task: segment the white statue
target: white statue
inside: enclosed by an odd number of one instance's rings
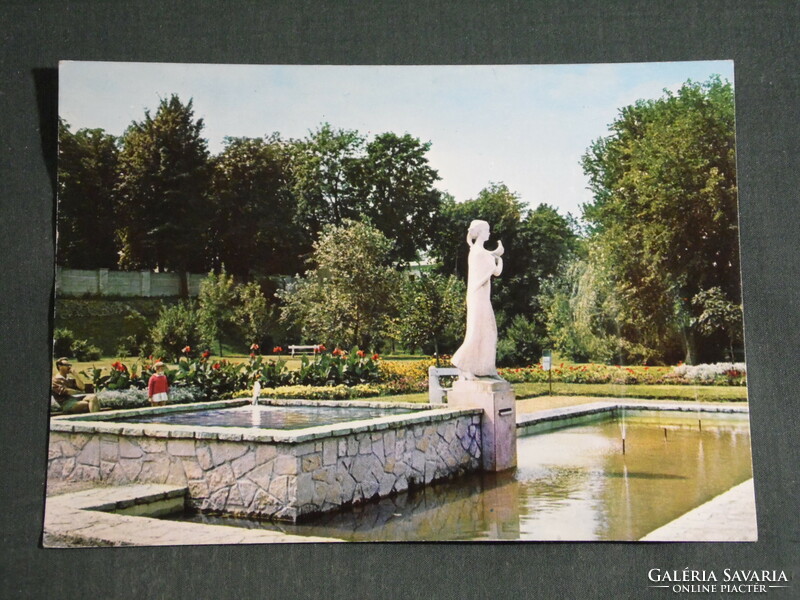
[[[500,276],[503,266],[502,254],[504,250],[501,241],[493,252],[484,248],[484,243],[489,239],[490,231],[487,221],[475,220],[470,225],[467,236],[467,242],[470,246],[468,266],[466,305],[467,317],[466,332],[464,342],[452,357],[452,364],[458,368],[462,379],[474,379],[481,376],[498,378],[495,364],[497,340],[497,328],[490,297],[491,287],[490,282],[491,276]]]

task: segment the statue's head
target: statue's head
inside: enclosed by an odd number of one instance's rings
[[[473,220],[470,224],[468,231],[468,240],[472,243],[478,240],[484,241],[488,240],[490,232],[490,227],[487,221],[479,220]]]

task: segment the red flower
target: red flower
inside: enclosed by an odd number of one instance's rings
[[[182,349],[183,354],[184,353],[188,353],[191,352],[191,347],[188,345]]]
[[[218,370],[219,370],[221,366],[220,363],[214,363],[212,366],[213,369]]]
[[[250,358],[255,358],[255,353],[251,352],[249,355]]]
[[[210,355],[210,351],[206,350],[208,351],[204,351],[201,356],[202,356],[203,359],[207,359]]]
[[[372,355],[372,360],[379,360],[380,358],[379,354],[376,353]]]
[[[357,356],[360,358],[364,358],[365,356],[365,352],[362,350],[358,350],[357,352]]]
[[[283,348],[279,346],[275,346],[272,351],[274,353],[279,353],[283,352]]]
[[[314,351],[317,352],[324,352],[327,348],[323,345],[325,344],[322,344],[315,346]]]
[[[332,355],[337,356],[343,355],[344,353],[341,349],[337,347],[332,351]]]
[[[251,351],[252,350],[254,350],[254,351],[259,349],[259,345],[255,343],[250,346]]]

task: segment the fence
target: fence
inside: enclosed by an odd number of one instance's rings
[[[176,273],[160,273],[148,271],[113,271],[108,269],[82,270],[56,267],[56,295],[63,297],[88,295],[146,297],[180,296],[180,275]],[[187,274],[188,295],[195,298],[199,293],[200,282],[206,277],[201,274]]]

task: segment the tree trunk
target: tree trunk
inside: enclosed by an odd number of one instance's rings
[[[188,274],[185,270],[181,270],[178,272],[179,276],[179,294],[181,298],[188,298],[189,294],[188,283]]]
[[[685,356],[684,363],[688,365],[692,365],[695,364],[697,356],[696,340],[694,331],[688,327],[684,327],[682,330],[684,345]]]

